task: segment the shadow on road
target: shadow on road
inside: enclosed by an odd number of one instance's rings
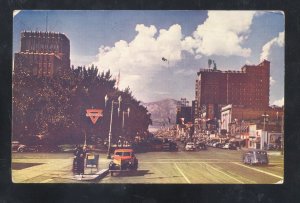
[[[16,163],[12,162],[12,170],[20,170],[35,166],[45,164],[43,163]]]
[[[149,173],[149,170],[139,170],[135,171],[128,171],[116,172],[115,171],[114,176],[119,176],[123,177],[124,176],[145,176],[147,174],[152,174],[154,173]]]

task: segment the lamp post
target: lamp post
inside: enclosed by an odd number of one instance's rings
[[[111,145],[112,131],[112,126],[113,116],[114,104],[119,104],[118,111],[118,117],[120,112],[120,107],[122,99],[121,96],[119,96],[117,101],[112,100],[111,110],[110,125],[109,133],[108,142],[109,142],[108,145],[107,158],[110,159],[111,157],[110,153],[111,149]],[[105,97],[105,107],[107,103],[107,102],[109,99],[107,95]]]
[[[124,135],[124,130],[125,118],[125,114],[128,114],[128,118],[130,114],[130,108],[128,107],[127,111],[123,111],[122,114],[123,112],[122,123],[122,135],[123,133]],[[122,138],[122,143],[121,144],[123,148],[123,143],[124,141]],[[123,139],[123,135],[122,136]]]
[[[125,119],[124,115],[127,113],[128,114],[128,118],[130,113],[130,108],[128,107],[127,111],[123,111],[123,115],[122,124],[122,131],[124,129],[124,125]]]
[[[264,118],[263,123],[263,136],[261,138],[261,144],[260,148],[263,149],[264,142],[266,134],[266,128],[265,124],[266,126],[266,121],[269,116],[268,113],[267,115],[265,111],[263,115],[262,113],[263,120]]]

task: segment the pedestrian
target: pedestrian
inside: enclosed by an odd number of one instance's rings
[[[83,148],[77,145],[76,146],[74,153],[73,171],[74,173],[82,175],[84,174],[84,166],[85,152]]]
[[[72,170],[74,174],[77,174],[78,172],[78,166],[77,168],[78,165],[77,160],[77,156],[79,148],[78,144],[77,146],[76,144],[74,151],[73,156],[74,154],[73,161],[73,165]]]

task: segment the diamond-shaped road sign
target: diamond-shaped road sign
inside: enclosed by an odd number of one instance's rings
[[[86,109],[86,116],[89,117],[90,117],[90,118],[94,125],[96,123],[99,117],[103,117],[103,110],[101,109]]]

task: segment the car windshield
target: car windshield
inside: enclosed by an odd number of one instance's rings
[[[115,155],[118,156],[122,156],[122,152],[116,152]]]
[[[125,152],[124,151],[123,156],[130,156],[130,152]]]

